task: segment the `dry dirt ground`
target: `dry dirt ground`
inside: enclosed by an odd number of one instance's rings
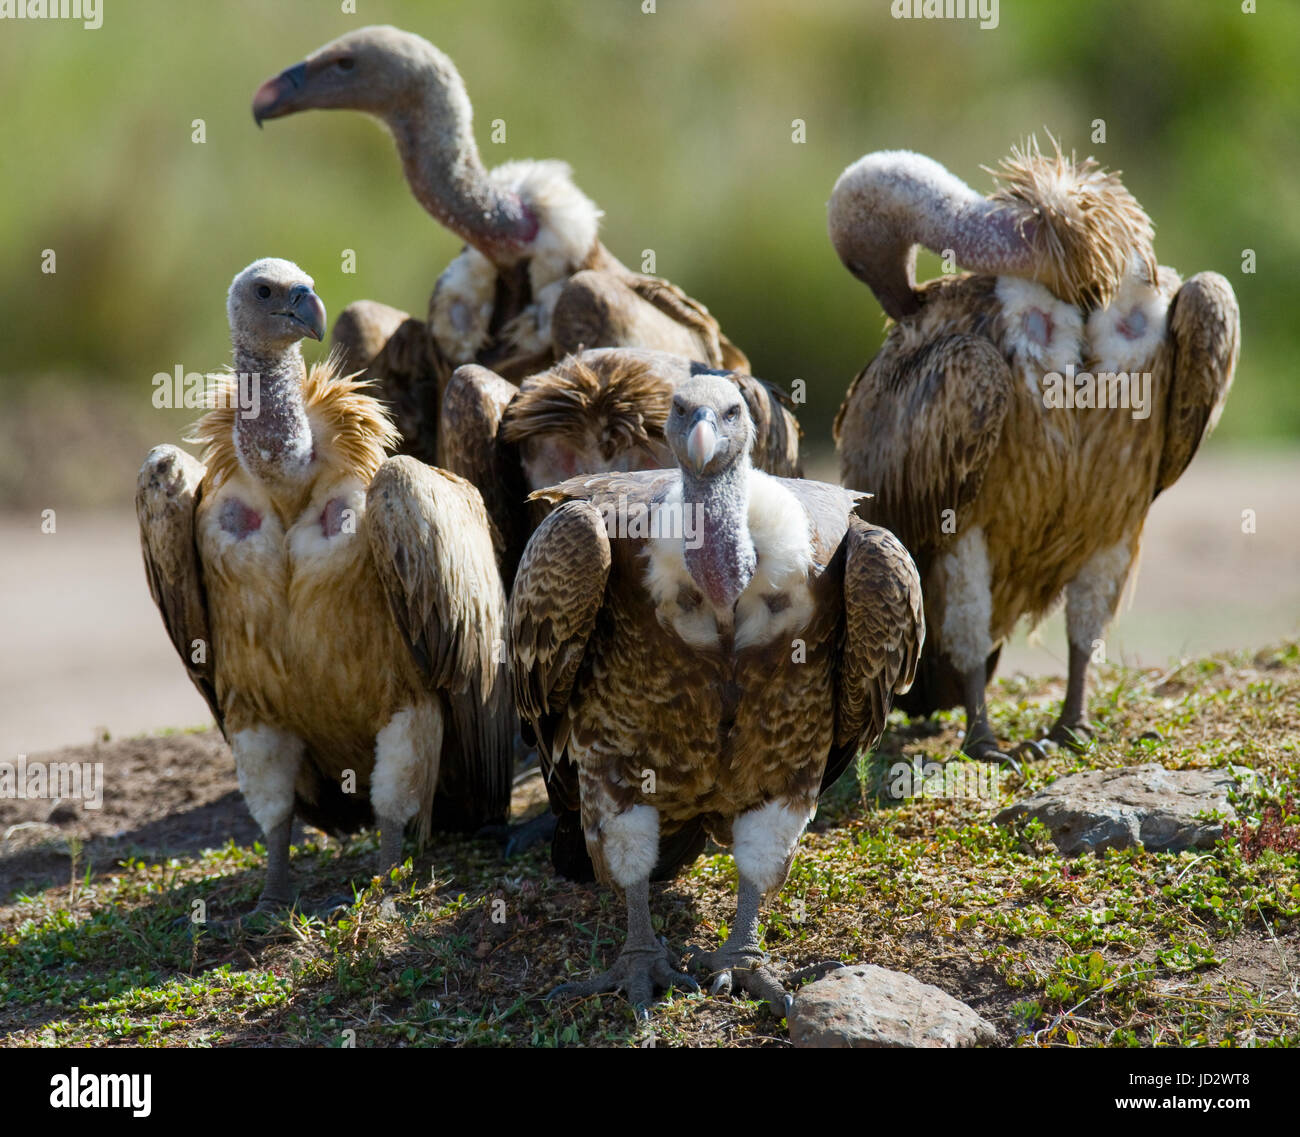
[[[1083,755],[1057,750],[1001,782],[995,799],[928,797],[892,802],[884,793],[892,762],[946,758],[959,744],[960,716],[895,724],[879,750],[831,791],[801,846],[786,888],[764,913],[765,942],[783,964],[797,968],[826,959],[873,962],[912,974],[965,1001],[994,1024],[1006,1046],[1298,1045],[1300,1023],[1300,645],[1192,663],[1170,670],[1103,667],[1089,707],[1099,736]],[[213,920],[246,911],[256,898],[264,862],[224,744],[212,732],[190,732],[73,747],[33,759],[104,763],[105,797],[98,811],[69,802],[0,800],[0,1045],[786,1045],[784,1025],[757,1003],[699,995],[665,997],[645,1024],[615,995],[566,1004],[541,999],[554,984],[611,963],[623,937],[621,908],[605,889],[558,880],[541,849],[506,861],[495,838],[438,838],[389,881],[370,877],[378,842],[369,832],[340,843],[310,829],[295,834],[299,915],[258,928],[208,932],[187,919],[200,899]],[[1062,859],[1036,821],[1004,829],[988,822],[995,810],[1066,772],[1143,762],[1178,768],[1246,764],[1261,776],[1257,793],[1237,803],[1245,825],[1212,850],[1178,854],[1117,853]],[[675,949],[725,936],[736,894],[730,858],[714,849],[653,896],[657,927]],[[1040,737],[1059,707],[1060,681],[1013,679],[996,685],[991,717],[1003,738]],[[539,808],[536,774],[517,778],[515,816]],[[342,893],[349,905],[322,916],[321,901]]]

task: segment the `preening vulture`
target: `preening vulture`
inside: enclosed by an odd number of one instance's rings
[[[339,37],[258,88],[252,106],[257,123],[311,109],[354,109],[383,121],[394,139],[412,194],[435,219],[467,243],[438,279],[425,324],[412,319],[400,324],[367,372],[395,408],[407,451],[433,462],[440,394],[456,365],[478,362],[513,380],[534,373],[580,347],[639,346],[675,352],[716,367],[748,370],[747,358],[729,342],[706,308],[663,279],[630,271],[598,241],[599,209],[574,185],[568,165],[558,161],[511,161],[489,171],[483,166],[473,133],[472,106],[458,70],[445,54],[420,36],[389,26],[370,26]],[[368,313],[350,318],[352,324],[371,322]]]
[[[899,541],[854,514],[861,495],[822,483],[773,477],[751,468],[752,422],[740,389],[727,375],[701,374],[683,382],[673,393],[665,435],[679,469],[580,476],[538,495],[558,504],[528,543],[511,596],[508,635],[518,711],[535,733],[552,803],[562,816],[556,842],[579,829],[600,880],[626,893],[629,937],[609,972],[561,989],[569,995],[624,989],[635,1004],[647,1003],[655,986],[687,982],[651,931],[648,882],[697,856],[707,834],[732,848],[740,879],[736,921],[722,948],[697,959],[725,985],[742,985],[784,1014],[788,1002],[778,975],[764,963],[756,937],[760,900],[782,887],[802,831],[814,813],[820,791],[883,732],[891,700],[911,682],[924,634],[919,580]]]
[[[483,366],[469,365],[456,369],[444,395],[439,446],[443,465],[477,485],[503,541],[502,571],[508,589],[527,539],[550,507],[544,502],[526,503],[527,494],[581,474],[664,468],[673,461],[663,432],[673,391],[692,376],[711,370],[680,355],[635,348],[602,348],[575,353],[516,386]],[[730,373],[741,391],[756,429],[752,461],[757,468],[780,476],[799,477],[799,426],[784,395],[769,384],[744,372]]]
[[[1143,524],[1153,499],[1177,479],[1219,417],[1232,381],[1240,338],[1238,307],[1230,284],[1216,273],[1200,273],[1183,283],[1173,270],[1156,264],[1150,220],[1114,173],[1031,145],[1001,163],[998,191],[984,199],[934,161],[908,152],[870,153],[843,172],[828,205],[830,238],[848,271],[870,286],[893,323],[879,352],[853,382],[835,426],[843,483],[875,494],[864,514],[897,534],[915,558],[924,582],[929,639],[916,684],[902,706],[915,715],[964,702],[968,724],[964,749],[977,757],[1009,762],[988,726],[983,694],[1002,643],[1022,617],[1037,623],[1064,595],[1069,645],[1068,693],[1050,738],[1075,746],[1087,728],[1085,696],[1088,661],[1099,650],[1137,558]],[[942,277],[917,287],[913,278],[917,244],[954,255],[972,274]]]
[[[243,798],[266,836],[268,866],[260,908],[289,900],[289,839],[293,813],[333,833],[379,823],[383,868],[398,862],[406,825],[422,841],[432,826],[471,830],[503,820],[509,804],[514,718],[500,643],[504,640],[505,599],[481,497],[465,480],[407,457],[384,458],[395,433],[381,406],[359,383],[338,379],[333,363],[305,368],[298,340],[323,337],[326,313],[309,277],[290,262],[264,258],[236,276],[227,297],[235,364],[190,440],[203,446],[203,463],[172,445],[155,447],[141,469],[136,497],[147,583],[178,653],[232,748]]]

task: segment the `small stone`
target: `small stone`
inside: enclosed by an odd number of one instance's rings
[[[1237,817],[1227,798],[1230,790],[1255,785],[1255,773],[1245,768],[1169,770],[1154,762],[1138,766],[1089,771],[1065,776],[1027,798],[1000,811],[993,820],[1003,826],[1023,817],[1035,817],[1050,831],[1059,851],[1067,856],[1140,845],[1152,853],[1212,847],[1223,834],[1223,822]],[[1218,812],[1218,820],[1207,820],[1206,814]]]
[[[936,987],[920,982],[908,975],[867,964],[839,969],[798,991],[788,1017],[790,1037],[795,1047],[842,1048],[895,1047],[965,1047],[997,1044],[997,1030],[970,1008]]]
[[[72,802],[58,800],[47,816],[47,823],[58,825],[69,823],[77,820],[78,812],[77,805]]]

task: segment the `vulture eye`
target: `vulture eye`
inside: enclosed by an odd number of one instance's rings
[[[335,61],[335,66],[342,71],[350,71],[354,68],[355,62],[353,58],[349,57],[341,57]]]
[[[271,296],[271,290],[269,286],[262,284],[257,287],[256,291],[258,298],[266,299]]]
[[[739,406],[733,406],[726,412],[725,417],[727,421],[732,422],[737,420],[739,416],[740,410]]]
[[[672,406],[672,412],[674,416],[680,416],[684,414],[684,406],[680,403],[675,401]]]

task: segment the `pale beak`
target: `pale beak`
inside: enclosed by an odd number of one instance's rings
[[[717,452],[718,440],[715,414],[708,408],[703,408],[697,413],[686,440],[686,456],[695,473],[702,473]]]
[[[292,112],[291,100],[303,85],[306,79],[306,62],[301,62],[284,71],[279,75],[263,83],[256,91],[252,105],[252,114],[259,128],[264,120],[278,117]]]

